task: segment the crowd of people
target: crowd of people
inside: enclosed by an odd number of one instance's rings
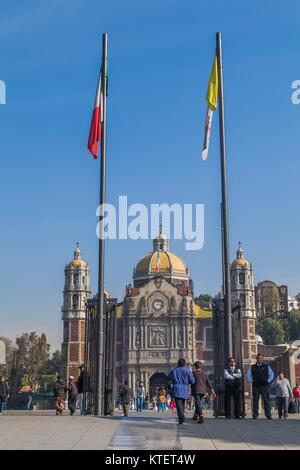
[[[145,391],[143,382],[139,381],[134,394],[125,380],[120,393],[120,402],[123,409],[123,415],[128,416],[129,409],[134,409],[138,412],[147,409],[156,410],[163,413],[168,409],[177,410],[178,424],[182,424],[185,420],[185,411],[194,410],[193,419],[198,423],[204,423],[203,408],[210,408],[217,395],[200,361],[196,361],[193,366],[193,370],[186,366],[184,358],[178,360],[177,367],[173,368],[168,377],[168,384],[166,388],[162,385],[155,390],[151,401]],[[252,419],[257,419],[259,412],[259,400],[261,396],[265,417],[272,420],[270,395],[275,396],[278,413],[278,417],[286,419],[289,413],[300,413],[300,387],[297,383],[292,390],[289,380],[285,376],[284,372],[280,371],[276,379],[272,368],[264,362],[263,354],[258,354],[255,363],[248,369],[247,378],[252,390]],[[236,419],[244,418],[245,414],[242,404],[242,386],[244,378],[242,370],[237,365],[235,357],[230,357],[224,370],[225,392],[225,418],[231,418],[233,414]]]
[[[88,390],[85,390],[86,374],[85,368],[83,364],[79,368],[79,375],[77,381],[73,376],[69,376],[67,383],[60,375],[57,375],[56,381],[54,385],[54,394],[56,415],[62,415],[65,410],[69,409],[71,417],[74,414],[78,406],[82,416],[84,414],[83,401],[84,393]]]
[[[140,413],[144,410],[153,410],[163,414],[167,409],[173,412],[177,411],[178,423],[182,424],[185,420],[185,411],[194,410],[193,419],[198,423],[204,423],[203,408],[210,409],[217,396],[200,360],[195,362],[192,370],[187,366],[183,358],[178,361],[177,366],[170,371],[167,384],[158,386],[151,390],[151,396],[147,393],[143,382],[139,380],[134,391],[130,389],[126,380],[121,387],[119,401],[124,416],[128,416],[129,409]],[[258,354],[255,362],[249,369],[246,377],[252,389],[252,416],[255,420],[259,414],[259,399],[262,399],[264,414],[267,419],[272,419],[270,394],[275,396],[278,417],[286,419],[289,413],[300,413],[300,387],[297,383],[293,389],[289,381],[281,370],[276,378],[270,365],[265,364],[263,354]],[[54,394],[56,415],[62,415],[65,410],[69,410],[71,416],[75,414],[76,409],[79,408],[80,414],[84,415],[84,395],[87,390],[87,374],[83,364],[79,368],[79,374],[77,380],[71,375],[66,381],[58,374],[54,387]],[[235,357],[230,357],[224,370],[225,392],[225,417],[240,419],[245,416],[242,404],[242,387],[244,379],[242,369],[238,367]],[[0,415],[10,394],[7,382],[0,375]]]

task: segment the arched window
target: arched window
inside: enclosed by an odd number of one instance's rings
[[[239,273],[239,283],[241,284],[245,284],[245,274],[243,273]]]
[[[74,273],[73,278],[73,283],[74,285],[78,285],[79,281],[79,275],[78,273]]]
[[[79,295],[75,294],[73,296],[73,309],[77,309],[78,307],[78,296]]]
[[[85,276],[82,276],[82,282],[84,286],[85,284]]]
[[[245,305],[245,294],[241,293],[240,296],[240,301],[242,305]]]

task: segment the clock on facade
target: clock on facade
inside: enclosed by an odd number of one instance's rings
[[[153,303],[153,307],[156,309],[154,310],[161,310],[163,308],[163,304],[164,305],[162,300],[157,299],[157,301],[156,299]]]

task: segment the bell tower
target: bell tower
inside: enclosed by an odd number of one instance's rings
[[[236,254],[236,258],[231,265],[231,279],[232,299],[240,302],[241,308],[242,319],[243,355],[245,371],[247,371],[251,363],[254,362],[257,352],[257,343],[255,333],[255,320],[256,316],[255,303],[255,296],[253,276],[253,268],[251,263],[244,258],[244,254],[240,241]]]
[[[81,252],[79,248],[79,242],[74,252],[74,258],[65,267],[65,282],[63,294],[62,318],[63,322],[63,341],[62,345],[63,373],[63,378],[67,378],[70,374],[77,378],[78,374],[78,366],[84,362],[85,320],[85,308],[87,299],[91,297],[90,284],[90,269],[87,263],[81,259]]]

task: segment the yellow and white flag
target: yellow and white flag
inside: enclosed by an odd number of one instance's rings
[[[204,142],[202,152],[202,159],[205,160],[207,159],[210,137],[213,113],[217,109],[218,91],[219,82],[218,77],[218,71],[217,56],[215,56],[214,61],[211,72],[208,86],[206,99],[207,103],[207,110],[205,124],[205,131]]]

